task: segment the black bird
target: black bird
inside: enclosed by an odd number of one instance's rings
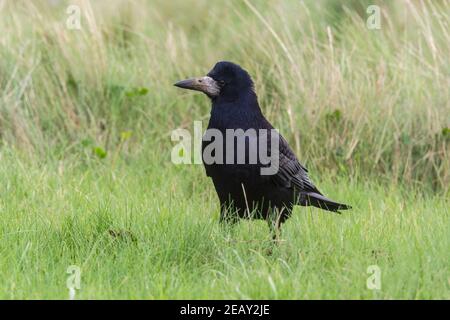
[[[207,176],[212,178],[221,206],[220,221],[236,222],[240,218],[249,218],[266,219],[274,235],[274,239],[278,237],[281,224],[290,216],[294,205],[311,206],[334,212],[351,208],[350,206],[333,201],[327,198],[317,189],[308,176],[306,168],[300,163],[284,138],[275,131],[268,131],[274,128],[263,115],[259,106],[252,79],[248,73],[238,65],[227,61],[217,63],[211,71],[204,77],[185,80],[175,83],[177,87],[204,92],[211,100],[212,107],[208,130],[214,130],[226,137],[227,129],[241,130],[246,131],[254,128],[258,133],[260,129],[266,129],[268,133],[265,139],[266,147],[269,151],[275,143],[271,141],[272,136],[278,140],[278,149],[267,153],[273,159],[278,154],[278,170],[273,174],[262,174],[261,169],[269,167],[272,163],[268,164],[259,159],[255,162],[250,161],[252,153],[256,151],[250,147],[253,143],[258,146],[263,136],[244,135],[244,146],[240,150],[238,146],[229,147],[225,145],[225,137],[222,142],[205,135],[202,143],[203,159]],[[205,151],[211,148],[213,142],[217,146],[223,146],[223,155],[216,158],[224,160],[213,163],[205,158]],[[245,161],[237,162],[237,157],[242,156],[241,152],[245,152]],[[225,161],[229,155],[232,161]],[[213,157],[217,156],[214,152],[210,152]]]

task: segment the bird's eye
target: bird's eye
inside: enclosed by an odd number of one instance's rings
[[[219,80],[218,82],[220,86],[224,86],[225,85],[225,81],[223,80]]]

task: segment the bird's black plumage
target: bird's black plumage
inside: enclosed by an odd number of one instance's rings
[[[212,179],[221,204],[221,220],[235,221],[239,218],[245,218],[249,217],[265,219],[274,222],[277,227],[289,217],[294,205],[313,206],[334,212],[351,208],[349,206],[335,202],[325,197],[316,187],[309,178],[307,169],[300,163],[286,141],[281,135],[277,135],[279,146],[278,150],[279,168],[275,175],[261,175],[261,168],[265,166],[260,160],[250,165],[248,156],[251,137],[246,137],[245,149],[246,153],[245,164],[236,164],[236,157],[239,152],[235,147],[233,151],[235,159],[234,163],[225,163],[226,155],[231,152],[225,146],[225,138],[223,144],[224,148],[223,163],[205,163],[206,174]],[[216,64],[206,77],[182,81],[176,85],[184,88],[197,90],[205,92],[212,100],[211,116],[207,128],[219,131],[226,137],[226,129],[241,129],[245,131],[249,129],[274,129],[262,113],[254,89],[253,82],[249,74],[238,65],[233,63],[224,61]],[[202,146],[203,152],[214,140],[204,139]],[[270,139],[267,139],[270,147]]]

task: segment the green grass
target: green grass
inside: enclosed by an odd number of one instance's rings
[[[363,180],[340,178],[318,181],[321,188],[332,197],[352,204],[355,208],[341,216],[310,208],[298,208],[283,229],[282,242],[273,248],[267,225],[262,222],[243,222],[229,230],[218,227],[218,204],[211,183],[203,175],[201,166],[175,166],[156,157],[146,157],[110,165],[96,161],[80,166],[73,166],[71,161],[44,165],[18,160],[14,153],[2,157],[0,210],[1,216],[0,276],[1,298],[68,298],[66,269],[72,264],[81,267],[81,289],[76,293],[79,299],[118,298],[148,298],[152,299],[183,298],[253,298],[257,299],[352,298],[414,299],[449,298],[448,250],[450,243],[449,202],[441,197],[425,195],[393,186],[378,186]],[[381,268],[381,290],[367,290],[366,283],[370,264]],[[114,238],[109,230],[123,234]]]
[[[367,30],[365,8],[373,1],[264,1],[156,0],[69,1],[81,5],[81,30],[66,29],[68,1],[33,1],[0,1],[0,200],[0,298],[68,298],[66,269],[72,264],[81,267],[81,288],[76,298],[415,298],[450,298],[450,229],[449,212],[450,160],[450,66],[449,1],[374,1],[382,9],[381,30]],[[218,226],[218,200],[202,166],[176,166],[170,162],[171,130],[185,127],[192,132],[193,120],[208,120],[210,104],[203,95],[177,91],[171,84],[189,76],[205,75],[219,59],[238,62],[252,75],[262,108],[268,119],[279,129],[311,173],[313,181],[331,198],[353,205],[354,209],[339,216],[309,208],[298,208],[283,229],[283,242],[271,250],[267,225],[262,222],[243,222],[229,231]],[[382,273],[382,290],[367,290],[368,266],[378,265]]]

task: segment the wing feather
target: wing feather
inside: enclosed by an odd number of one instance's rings
[[[321,195],[320,191],[316,188],[310,179],[308,175],[308,170],[300,163],[284,138],[280,134],[279,155],[279,169],[278,173],[272,176],[272,180],[276,185],[285,187],[290,188],[294,188],[301,192],[313,192],[317,193]]]

